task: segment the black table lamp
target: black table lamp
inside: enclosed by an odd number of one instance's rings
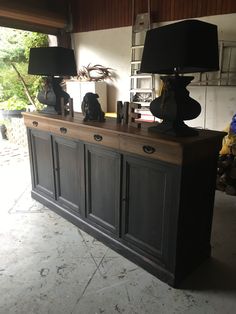
[[[62,81],[64,76],[76,76],[77,74],[74,52],[72,49],[70,49],[59,47],[41,47],[39,48],[31,48],[30,51],[28,70],[29,74],[46,76],[44,89],[39,92],[37,97],[39,101],[43,104],[48,105],[40,112],[48,114],[61,114],[61,97],[66,105],[69,99],[69,94],[64,91],[61,86]]]
[[[140,72],[145,73],[153,73],[164,74],[167,76],[161,76],[163,83],[163,87],[161,96],[153,100],[150,105],[150,110],[153,115],[163,120],[161,123],[148,129],[151,131],[177,136],[190,136],[198,134],[197,130],[189,127],[184,123],[184,120],[190,120],[195,118],[201,113],[201,107],[199,103],[190,97],[186,87],[192,80],[194,76],[181,76],[178,74],[201,72],[218,71],[219,65],[217,27],[216,25],[211,24],[197,20],[186,20],[147,31],[141,65]]]

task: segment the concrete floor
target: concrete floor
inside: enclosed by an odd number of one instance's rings
[[[228,196],[220,192],[216,193],[212,241],[212,258],[195,271],[193,275],[184,283],[182,288],[177,290],[172,288],[86,234],[73,225],[30,198],[30,177],[28,160],[24,151],[2,140],[0,144],[0,273],[0,314],[10,314],[14,313],[25,314],[117,314],[121,313],[138,314],[148,313],[173,314],[215,313],[224,314],[236,313],[236,197]]]

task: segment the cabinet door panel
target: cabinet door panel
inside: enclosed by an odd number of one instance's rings
[[[30,133],[32,155],[33,175],[32,173],[33,183],[33,189],[52,198],[55,198],[55,194],[54,173],[53,169],[52,146],[51,137],[48,133],[31,130]]]
[[[55,137],[53,142],[54,146],[54,150],[56,181],[57,201],[68,208],[80,213],[80,209],[83,203],[83,197],[81,189],[81,182],[83,178],[83,169],[84,165],[83,150],[83,144],[73,141],[66,139]]]
[[[118,232],[119,211],[120,203],[120,156],[118,153],[95,146],[87,145],[86,150],[86,171],[87,193],[86,191],[87,208],[86,212],[87,218],[106,229],[114,233]]]
[[[166,251],[175,245],[169,243],[168,235],[170,231],[170,225],[169,221],[172,204],[177,202],[176,195],[174,188],[174,171],[160,162],[136,158],[127,156],[124,160],[124,189],[123,194],[124,198],[123,211],[122,215],[123,219],[123,224],[122,237],[129,242],[150,254],[160,259],[165,262],[168,255]]]

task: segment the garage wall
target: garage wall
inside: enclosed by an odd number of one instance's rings
[[[98,31],[77,33],[72,35],[72,45],[74,46],[78,69],[89,64],[95,65],[96,64],[100,64],[104,66],[112,68],[113,78],[112,80],[107,80],[107,93],[108,111],[112,112],[116,110],[116,100],[129,101],[129,86],[130,64],[130,54],[131,32],[131,27],[123,27],[121,28],[117,28]]]
[[[108,111],[116,111],[116,100],[129,101],[129,95],[130,56],[131,36],[131,27],[117,28],[87,32],[75,33],[72,36],[72,43],[74,47],[77,61],[78,69],[89,64],[101,64],[105,66],[113,68],[115,76],[113,81],[107,81],[108,87]],[[229,122],[232,116],[236,111],[236,86],[230,87],[202,87],[198,86],[189,88],[192,97],[198,100],[202,106],[202,112],[199,118],[191,121],[189,125],[204,127],[217,130],[223,129]],[[201,20],[213,23],[218,25],[219,37],[220,40],[231,40],[236,41],[236,14],[226,14],[228,15],[213,16],[201,18]],[[163,22],[158,25],[163,25]]]
[[[210,129],[219,130],[223,130],[228,125],[236,111],[236,86],[198,86],[196,87],[189,87],[190,95],[197,100],[198,100],[202,107],[202,111],[200,116],[196,119],[189,122],[188,124],[192,126],[198,126]],[[215,16],[200,18],[201,20],[212,23],[218,25],[218,36],[219,40],[228,41],[232,41],[236,43],[236,31],[235,27],[236,19],[236,14],[230,14],[226,15]],[[234,60],[235,65],[236,60]]]

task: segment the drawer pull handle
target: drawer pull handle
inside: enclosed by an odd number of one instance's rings
[[[32,123],[34,127],[37,127],[38,126],[38,122],[37,121],[33,121]]]
[[[103,137],[101,135],[95,134],[94,136],[94,140],[98,142],[102,141]]]
[[[66,134],[67,133],[67,129],[63,127],[62,128],[61,126],[60,131],[62,134]]]
[[[143,151],[148,154],[151,154],[155,152],[155,148],[151,146],[147,145],[144,145],[143,147]]]

